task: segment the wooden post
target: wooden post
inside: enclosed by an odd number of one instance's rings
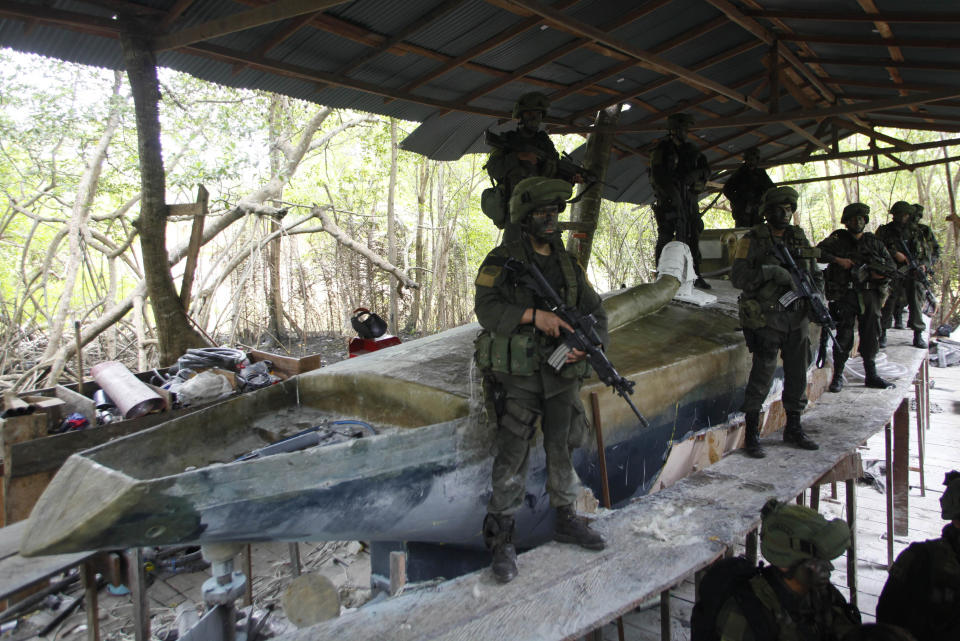
[[[830,484],[831,488],[831,498],[835,500],[838,498],[838,493],[837,482],[833,480]]]
[[[598,392],[591,392],[591,403],[593,423],[595,429],[598,452],[599,469],[601,477],[601,483],[602,503],[605,508],[610,509],[611,505],[608,476],[605,455],[605,448],[603,439],[601,415],[600,416]],[[616,621],[618,633],[618,641],[624,641],[625,637],[625,631],[622,617],[617,617]]]
[[[247,578],[245,592],[243,600],[243,606],[246,607],[252,605],[252,586],[253,582],[252,563],[252,548],[251,544],[247,544],[244,549],[243,556],[243,571]]]
[[[87,633],[87,637],[88,641],[100,641],[98,610],[98,595],[96,574],[96,570],[94,566],[90,561],[86,561],[81,565],[80,570],[82,583],[85,591],[85,601],[84,605],[86,617]]]
[[[660,597],[660,609],[661,631],[661,641],[671,641],[671,626],[670,603],[670,589],[661,592]]]
[[[856,483],[855,479],[848,479],[845,481],[846,491],[846,500],[847,522],[850,529],[850,544],[847,550],[847,581],[850,594],[850,603],[855,609],[857,605],[857,549],[856,516],[857,509],[856,504]]]
[[[301,575],[301,563],[300,558],[299,545],[296,541],[289,544],[290,561],[292,570],[292,575],[296,577]]]
[[[896,535],[904,536],[908,535],[909,479],[909,402],[905,397],[894,414],[893,425],[893,473],[894,515],[894,531]]]
[[[149,604],[147,596],[147,588],[145,578],[142,548],[130,548],[126,553],[128,576],[128,586],[131,591],[131,599],[133,607],[134,629],[134,635],[135,641],[150,641],[151,636],[150,625]]]
[[[401,592],[406,583],[406,554],[402,551],[394,551],[389,554],[390,574],[390,596],[395,596]]]
[[[924,470],[925,464],[925,446],[924,409],[924,401],[926,382],[924,379],[924,368],[922,363],[918,374],[914,381],[916,408],[916,418],[918,457],[918,467],[909,469],[919,471],[921,496],[925,496],[925,474]]]
[[[892,421],[884,425],[885,447],[885,471],[886,499],[886,525],[888,568],[892,567],[893,559],[893,503],[892,436]]]
[[[209,193],[203,185],[199,185],[196,204],[188,247],[184,272],[181,283],[180,298],[185,312],[189,312],[189,307],[192,284],[194,279],[202,237],[209,199]]]
[[[820,493],[820,484],[813,484],[810,489],[810,508],[819,511]]]
[[[758,561],[758,529],[753,529],[748,532],[745,539],[745,556],[752,566],[756,566]]]

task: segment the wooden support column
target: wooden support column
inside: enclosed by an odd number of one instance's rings
[[[926,414],[926,399],[928,392],[928,382],[925,376],[925,366],[929,361],[925,360],[920,369],[914,381],[916,409],[916,418],[918,458],[918,467],[910,467],[910,471],[918,471],[920,479],[920,488],[921,496],[925,496],[925,435],[926,421],[928,417]]]
[[[670,603],[670,589],[661,592],[660,599],[661,640],[662,641],[671,641],[671,626]]]
[[[848,479],[845,481],[846,491],[846,514],[847,522],[851,533],[850,544],[847,550],[847,580],[850,593],[850,603],[853,607],[857,608],[857,553],[856,514],[857,510],[856,503],[856,479]]]
[[[893,518],[894,507],[893,496],[892,424],[892,421],[884,425],[885,449],[886,523],[887,552],[888,560],[888,569],[892,567],[893,559],[893,539],[894,535]]]
[[[134,637],[136,641],[151,641],[149,605],[145,578],[142,548],[132,548],[126,551],[128,586],[131,591],[131,599],[133,607],[134,629]]]
[[[244,549],[243,554],[243,571],[247,578],[245,591],[242,603],[244,607],[252,605],[252,586],[253,582],[252,561],[252,548],[251,544],[247,544]]]
[[[98,595],[96,573],[96,569],[91,561],[86,561],[81,566],[80,570],[82,583],[84,587],[84,597],[85,601],[84,606],[86,616],[87,634],[88,641],[100,641],[98,610]]]
[[[905,398],[894,414],[893,425],[893,471],[894,531],[895,535],[904,536],[908,535],[909,478],[909,401]]]
[[[399,594],[405,586],[407,580],[406,569],[406,553],[402,551],[394,551],[389,553],[390,581],[389,592],[390,596],[395,596]]]
[[[819,511],[820,493],[820,484],[813,484],[810,489],[810,499],[809,504],[810,508]]]
[[[290,562],[293,576],[296,577],[301,575],[301,564],[299,547],[299,543],[294,542],[289,544],[289,548]]]
[[[580,185],[580,201],[574,205],[570,221],[586,223],[590,227],[589,231],[569,235],[566,250],[575,256],[583,268],[587,267],[592,249],[592,239],[597,225],[602,199],[603,185],[598,182],[590,186]],[[594,132],[588,135],[583,162],[585,169],[595,174],[601,182],[605,179],[614,137],[614,133],[606,132],[602,133]],[[617,125],[622,105],[616,104],[598,112],[595,122],[595,127],[609,130]]]

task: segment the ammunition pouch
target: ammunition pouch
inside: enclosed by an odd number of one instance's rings
[[[530,376],[539,369],[540,361],[535,336],[528,332],[520,332],[510,335],[494,334],[485,330],[480,333],[475,341],[475,358],[478,368],[485,372],[492,372],[522,376]]]
[[[525,440],[532,438],[536,429],[536,422],[540,417],[540,413],[526,408],[513,399],[507,398],[504,404],[504,411],[499,415],[498,420],[500,427],[505,429],[518,438]]]
[[[758,300],[754,299],[746,299],[741,295],[738,300],[739,314],[739,318],[742,330],[755,330],[767,326],[767,320],[763,308]]]
[[[499,183],[482,191],[481,196],[481,209],[484,214],[493,221],[497,228],[503,229],[506,223],[509,218],[507,208],[507,204],[508,198],[502,183]]]

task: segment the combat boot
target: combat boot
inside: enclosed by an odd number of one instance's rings
[[[819,445],[807,436],[802,430],[800,416],[800,412],[788,412],[786,425],[784,430],[783,441],[796,446],[802,449],[813,450],[819,449]]]
[[[516,550],[512,542],[515,526],[515,522],[512,516],[504,515],[496,515],[488,513],[483,521],[483,537],[486,547],[492,551],[492,560],[491,569],[497,581],[501,583],[507,583],[513,580],[518,574]]]
[[[572,543],[591,550],[602,550],[606,545],[601,535],[591,528],[586,519],[577,515],[571,506],[557,507],[554,536],[554,540],[563,543]]]
[[[882,329],[878,342],[878,347],[883,348],[887,347],[887,333],[886,329]]]
[[[923,337],[923,332],[919,330],[915,330],[912,345],[916,348],[926,349],[928,346],[926,342]]]
[[[702,277],[698,276],[694,282],[694,287],[707,290],[712,289],[712,286],[706,281]]]
[[[902,311],[894,315],[893,328],[900,330],[905,329],[903,321],[903,315]]]
[[[829,385],[828,390],[833,393],[839,393],[842,389],[844,385],[844,381],[843,374],[845,365],[845,361],[834,360],[834,369],[832,379]]]
[[[877,374],[875,362],[871,360],[864,359],[864,364],[865,376],[864,385],[870,388],[885,389],[895,387],[893,383],[887,381]]]
[[[755,411],[745,412],[745,436],[743,449],[748,456],[754,458],[761,458],[765,457],[765,452],[761,446],[759,440],[759,412]]]

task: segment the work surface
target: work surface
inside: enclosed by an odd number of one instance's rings
[[[547,640],[574,639],[628,611],[714,561],[758,525],[760,508],[770,498],[793,499],[872,435],[882,429],[905,397],[913,394],[913,376],[925,356],[925,351],[902,345],[891,345],[885,351],[890,361],[903,365],[908,373],[890,390],[877,390],[851,385],[840,394],[826,394],[804,416],[804,427],[821,445],[820,451],[805,451],[782,445],[779,432],[764,441],[768,457],[757,461],[737,452],[663,490],[596,519],[595,526],[607,539],[607,550],[592,553],[573,546],[549,543],[519,556],[520,577],[505,586],[496,583],[488,568],[433,587],[394,598],[281,638],[287,641],[331,639],[404,640],[502,640],[507,629],[512,640]]]
[[[94,553],[86,552],[38,557],[28,559],[19,555],[18,551],[26,523],[23,521],[0,529],[0,599],[5,598],[31,584],[75,566]]]

